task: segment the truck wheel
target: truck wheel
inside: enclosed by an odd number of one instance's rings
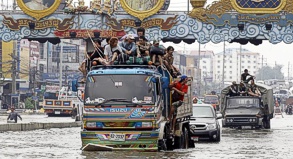
[[[173,150],[173,143],[172,138],[168,132],[170,132],[170,126],[167,124],[166,123],[164,130],[164,132],[163,139],[158,141],[158,151],[162,151],[161,150],[165,151],[169,150]]]
[[[271,128],[270,119],[266,118],[264,118],[262,123],[263,123],[264,130],[265,129],[270,129]]]
[[[184,149],[188,149],[189,147],[189,136],[188,129],[185,127],[184,126],[182,131],[181,138],[181,148]]]

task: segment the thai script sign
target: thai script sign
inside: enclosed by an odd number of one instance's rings
[[[260,23],[271,22],[275,22],[280,21],[281,17],[281,15],[277,15],[276,13],[275,15],[269,14],[271,15],[258,16],[246,14],[244,15],[243,13],[242,15],[238,15],[238,21],[243,21],[251,23],[255,23],[259,24]]]
[[[94,37],[94,33],[97,32],[101,33],[100,34],[100,37],[106,37],[104,38],[111,37],[121,37],[127,34],[123,31],[119,31],[105,30],[68,30],[66,31],[56,31],[54,32],[55,36],[60,37],[66,38],[70,38],[70,32],[75,32],[76,34],[76,38],[88,38],[89,36]]]
[[[4,15],[3,14],[4,20],[3,18],[3,23],[11,30],[20,30],[21,27],[29,27],[30,23],[34,23],[35,26],[34,27],[35,30],[39,30],[47,28],[55,28],[59,31],[65,31],[72,27],[73,23],[74,16],[70,18],[66,18],[62,21],[57,19],[49,19],[40,21],[36,21],[31,19],[18,19],[16,20],[11,17],[7,17]]]
[[[141,27],[146,28],[156,27],[160,27],[161,30],[169,30],[175,25],[178,23],[177,18],[178,17],[177,15],[173,17],[170,17],[165,20],[161,18],[156,18],[144,21],[141,23]],[[136,21],[132,19],[122,19],[118,21],[117,19],[113,18],[111,18],[107,17],[107,25],[108,25],[114,30],[119,31],[123,30],[124,25],[125,26],[130,27],[137,27],[136,25]]]

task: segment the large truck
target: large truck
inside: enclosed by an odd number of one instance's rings
[[[245,96],[235,96],[231,97],[227,96],[230,87],[227,87],[221,91],[221,112],[224,118],[222,121],[222,126],[224,127],[237,128],[241,128],[245,127],[250,128],[261,128],[270,129],[271,126],[270,121],[273,117],[274,112],[274,108],[273,89],[266,85],[260,84],[256,84],[262,94],[261,97]]]
[[[73,106],[76,106],[77,108],[82,107],[83,103],[79,98],[78,95],[78,93],[71,91],[69,91],[67,87],[61,87],[63,88],[59,91],[54,93],[55,92],[45,92],[44,95],[43,106],[44,112],[49,116],[47,117],[60,116],[71,116]]]
[[[208,94],[204,96],[204,103],[209,104],[211,104],[217,112],[218,110],[219,112],[219,106],[220,104],[219,99],[217,95]]]
[[[172,101],[169,85],[174,80],[166,70],[149,65],[144,65],[131,64],[127,65],[122,65],[100,66],[93,67],[88,72],[85,85],[84,107],[82,115],[83,124],[81,133],[82,147],[82,151],[101,151],[124,150],[159,151],[160,150],[171,150],[177,148],[183,148],[194,147],[194,143],[191,139],[190,135],[189,120],[192,115],[192,87],[190,83],[188,92],[185,96],[183,105],[179,107],[176,120],[176,131],[172,134],[170,131],[170,122],[166,120],[169,112]]]

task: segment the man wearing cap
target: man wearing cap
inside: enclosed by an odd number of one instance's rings
[[[136,43],[133,41],[135,40],[134,36],[130,34],[131,35],[128,35],[127,39],[126,39],[120,43],[120,46],[123,52],[124,53],[128,55],[129,56],[136,56],[136,50],[137,52]]]
[[[17,117],[21,118],[19,119],[22,120],[21,116],[16,112],[14,110],[16,109],[12,108],[11,107],[11,112],[8,117],[7,120],[8,121],[13,121],[14,120],[16,124],[17,122]]]
[[[188,93],[188,87],[187,83],[188,81],[188,77],[186,75],[182,75],[180,79],[180,81],[176,81],[168,87],[174,91],[172,95],[172,101],[171,110],[169,115],[169,119],[172,119],[172,128],[171,126],[173,133],[175,130],[176,118],[177,114],[177,110],[183,103],[184,99],[184,95]]]
[[[151,48],[150,53],[152,57],[152,61],[155,65],[156,61],[157,57],[158,58],[161,66],[162,64],[163,66],[163,58],[162,58],[164,55],[164,49],[160,48],[159,43],[159,41],[158,40],[154,40],[153,42],[153,46]]]
[[[235,80],[234,82],[233,80],[232,84],[229,89],[229,95],[232,96],[238,96],[239,92],[238,87]]]

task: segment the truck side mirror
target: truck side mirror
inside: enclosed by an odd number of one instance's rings
[[[161,78],[162,82],[162,88],[165,89],[169,88],[170,83],[168,78],[167,77],[163,77]]]

